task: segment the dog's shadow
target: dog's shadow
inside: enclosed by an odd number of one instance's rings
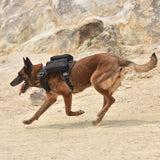
[[[150,121],[140,120],[136,120],[132,119],[134,120],[103,120],[98,126],[99,127],[107,128],[120,127],[134,127],[144,125],[156,124],[160,124],[160,121]],[[55,124],[39,126],[27,126],[26,129],[77,129],[93,127],[98,127],[96,126],[94,126],[91,121],[83,121],[81,122],[77,122],[62,124],[58,123],[60,124]]]
[[[116,127],[134,127],[144,125],[159,124],[160,124],[160,121],[153,121],[139,120],[134,119],[132,120],[111,120],[107,121],[107,120],[102,123],[101,126],[109,128]]]

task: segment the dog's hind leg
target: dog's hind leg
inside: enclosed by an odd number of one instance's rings
[[[100,112],[99,112],[97,116],[99,117],[94,121],[92,122],[95,126],[96,125],[100,122],[101,122],[101,121],[103,118],[105,114],[113,103],[115,102],[115,100],[112,96],[111,93],[110,95],[108,91],[101,90],[103,91],[99,91],[99,94],[100,92],[103,96],[104,94],[104,96],[107,101],[106,105],[104,105]]]
[[[97,125],[103,118],[105,114],[113,103],[115,102],[115,100],[112,96],[113,92],[117,89],[120,84],[123,77],[122,74],[123,76],[122,72],[123,74],[121,67],[120,69],[113,73],[110,77],[105,79],[104,77],[108,77],[104,74],[104,76],[101,76],[101,79],[96,78],[95,80],[94,77],[92,82],[96,90],[104,96],[104,103],[103,107],[100,112],[99,112],[97,116],[99,117],[94,121],[93,122],[94,125]],[[103,81],[101,80],[103,77]]]
[[[103,97],[103,109],[104,107],[107,103],[107,99],[106,101],[105,97]]]
[[[85,113],[85,112],[81,110],[73,112],[72,110],[71,112],[72,98],[72,93],[69,93],[66,95],[67,94],[63,95],[63,96],[65,104],[65,110],[67,115],[70,116],[78,116],[84,113]]]
[[[51,105],[56,102],[57,98],[57,95],[53,94],[47,93],[47,97],[44,103],[40,108],[33,116],[33,117],[27,120],[24,120],[23,123],[26,124],[31,124],[33,121],[38,120],[38,119]]]

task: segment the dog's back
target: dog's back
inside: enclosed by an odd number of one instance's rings
[[[71,72],[70,76],[70,80],[74,88],[74,92],[79,92],[90,86],[91,86],[92,81],[91,78],[93,74],[97,74],[97,76],[100,76],[102,73],[107,72],[112,72],[117,69],[118,65],[118,59],[119,57],[113,54],[105,53],[101,53],[103,54],[98,54],[87,57],[80,60],[76,63]],[[111,62],[115,61],[114,62],[114,63]]]

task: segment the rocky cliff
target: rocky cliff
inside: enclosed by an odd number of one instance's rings
[[[160,0],[0,0],[0,55],[15,52],[38,53],[48,53],[57,54],[70,53],[74,55],[79,55],[79,53],[88,53],[102,51],[111,51],[118,54],[125,52],[126,46],[144,46],[146,47],[155,44],[156,47],[160,41]]]

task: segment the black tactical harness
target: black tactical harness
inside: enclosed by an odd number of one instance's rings
[[[76,62],[77,61],[73,61],[73,57],[71,55],[67,54],[63,55],[51,57],[51,61],[47,62],[45,67],[43,67],[39,73],[39,76],[40,84],[42,87],[43,88],[48,92],[50,92],[50,88],[46,80],[46,75],[47,77],[48,73],[56,72],[60,72],[59,73],[61,76],[65,81],[72,91],[73,91],[73,87],[71,83],[70,84],[69,76],[71,71],[73,67]]]

